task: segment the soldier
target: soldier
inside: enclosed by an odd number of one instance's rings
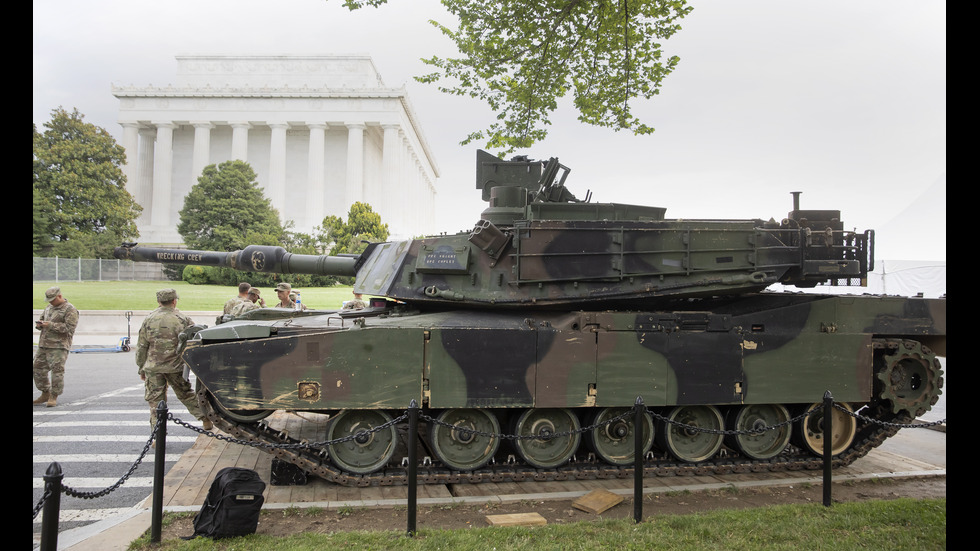
[[[183,376],[183,363],[179,355],[179,334],[194,323],[190,318],[176,309],[178,295],[175,289],[165,289],[157,292],[159,307],[146,317],[140,329],[136,355],[136,361],[141,379],[145,382],[145,398],[151,409],[150,420],[151,426],[156,426],[156,409],[160,402],[165,400],[168,384],[172,386],[175,394],[193,416],[202,420],[205,431],[213,428],[211,421],[204,417],[189,383]]]
[[[228,300],[224,305],[223,314],[231,314],[233,309],[245,301],[249,290],[252,286],[246,282],[241,282],[238,287],[239,291],[238,296]]]
[[[296,303],[291,293],[292,291],[290,283],[281,282],[276,287],[277,295],[280,301],[275,307],[281,308],[296,309]],[[305,304],[301,303],[301,309],[306,310],[307,308]]]
[[[343,309],[362,309],[368,306],[363,299],[361,293],[354,293],[354,299],[347,301],[343,304]]]
[[[51,287],[44,292],[48,305],[35,325],[40,332],[38,347],[33,364],[34,383],[42,394],[32,402],[35,406],[44,403],[48,407],[57,406],[57,397],[63,393],[64,381],[64,368],[78,321],[79,313],[75,307],[63,298],[59,287]],[[50,383],[48,376],[50,371]]]
[[[265,301],[260,296],[260,290],[254,287],[249,289],[246,299],[232,310],[231,314],[235,316],[239,316],[254,309],[264,307]]]

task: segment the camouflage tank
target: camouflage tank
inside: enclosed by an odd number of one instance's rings
[[[472,232],[371,244],[361,255],[330,257],[291,254],[279,247],[253,246],[232,253],[146,248],[128,244],[115,251],[119,259],[221,266],[254,272],[328,274],[355,277],[354,292],[372,297],[366,309],[297,312],[270,307],[198,332],[189,342],[183,357],[198,378],[200,401],[217,426],[238,437],[286,444],[296,440],[260,421],[276,409],[329,414],[324,440],[352,437],[321,450],[279,449],[275,454],[308,472],[344,484],[397,484],[406,479],[395,450],[405,448],[404,436],[391,421],[415,399],[428,420],[422,445],[435,462],[422,468],[423,482],[466,482],[627,476],[633,459],[633,421],[623,415],[640,396],[651,412],[641,430],[647,474],[814,468],[823,449],[822,413],[790,421],[816,407],[827,390],[849,410],[892,423],[907,422],[936,404],[944,380],[938,356],[945,356],[946,299],[766,291],[767,286],[864,285],[873,264],[874,232],[845,231],[838,210],[801,210],[797,193],[787,218],[776,220],[671,220],[664,208],[580,201],[564,187],[569,170],[557,161],[501,160],[482,151],[477,156],[477,185],[488,205]],[[831,440],[838,465],[852,462],[898,430],[835,411]],[[748,431],[779,426],[766,432],[721,434],[721,430]],[[501,442],[500,433],[526,436]]]

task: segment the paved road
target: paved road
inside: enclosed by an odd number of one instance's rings
[[[64,484],[82,492],[96,492],[114,484],[126,473],[140,455],[149,438],[149,410],[143,398],[143,385],[136,373],[134,353],[71,353],[67,362],[65,391],[55,408],[33,407],[33,506],[41,499],[44,474],[52,462],[59,462],[64,474]],[[80,499],[62,495],[59,530],[63,531],[97,521],[133,507],[152,493],[153,454],[152,450],[132,475],[118,490],[98,499]],[[168,432],[167,471],[196,440],[196,434],[173,425]],[[171,392],[168,404],[175,416],[183,420],[194,421]],[[40,531],[41,514],[34,519],[34,533]],[[33,397],[39,395],[32,385]]]

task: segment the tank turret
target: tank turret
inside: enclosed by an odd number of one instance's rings
[[[793,209],[784,220],[666,220],[664,208],[613,203],[595,203],[578,199],[564,187],[569,170],[554,158],[544,163],[520,157],[506,162],[480,150],[477,156],[477,187],[489,204],[471,232],[372,244],[359,256],[333,257],[291,254],[278,247],[253,246],[231,253],[140,248],[130,244],[116,250],[116,257],[134,260],[224,266],[245,271],[355,276],[354,292],[412,303],[485,307],[559,306],[651,302],[667,297],[727,295],[759,291],[776,282],[798,286],[863,284],[873,264],[873,232],[856,233],[844,230],[839,211],[799,209],[797,196]]]

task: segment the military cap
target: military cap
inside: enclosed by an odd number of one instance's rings
[[[47,302],[50,303],[61,294],[60,287],[56,286],[51,287],[45,291],[45,297]]]
[[[251,287],[248,292],[249,296],[250,295],[260,296],[260,291],[259,289],[255,287]]]
[[[157,301],[162,304],[169,303],[175,299],[179,298],[176,290],[172,288],[167,289],[163,289],[158,291],[156,295]]]
[[[283,291],[290,292],[291,290],[291,286],[289,283],[281,282],[276,286],[275,290],[278,292],[279,291]]]

